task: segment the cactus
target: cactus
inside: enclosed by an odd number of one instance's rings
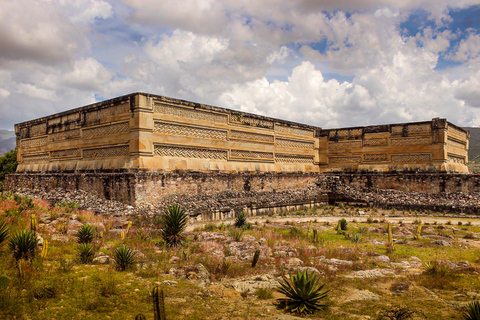
[[[313,222],[311,219],[309,225],[307,232],[307,239],[309,235],[312,228],[312,224]]]
[[[336,232],[337,230],[337,234],[343,234],[341,227],[340,220],[337,225]]]
[[[125,238],[125,232],[123,231],[122,230],[121,235],[122,240],[126,239]]]
[[[37,221],[35,213],[32,213],[30,217],[31,227],[31,231],[32,231],[34,235],[36,235],[37,223]]]
[[[20,282],[21,280],[22,282],[25,277],[25,272],[26,260],[22,258],[23,259],[19,259],[17,263],[17,268]]]
[[[259,259],[260,255],[260,251],[258,248],[255,252],[252,262],[251,268],[252,267],[253,269],[256,265]]]
[[[5,290],[8,286],[10,282],[10,278],[9,277],[5,275],[1,275],[0,278],[0,292]]]
[[[313,229],[313,241],[316,242],[317,240],[317,236],[318,232],[317,229]]]
[[[135,320],[146,320],[146,319],[145,315],[144,315],[140,313],[135,316]]]
[[[155,286],[153,290],[152,291],[153,300],[154,314],[154,320],[165,320],[165,312],[164,297],[164,293],[162,288],[161,290],[159,286]]]
[[[387,252],[393,252],[395,249],[393,239],[393,235],[391,222],[388,222],[388,227],[387,225],[388,233],[388,239],[387,248]]]
[[[126,232],[127,236],[128,235],[130,230],[132,226],[132,222],[130,221],[129,220]]]
[[[43,247],[41,253],[41,258],[45,259],[47,255],[48,249],[48,241],[46,240],[44,240]]]
[[[421,236],[422,227],[422,223],[421,220],[417,228],[417,231],[414,237],[415,240],[419,240]]]

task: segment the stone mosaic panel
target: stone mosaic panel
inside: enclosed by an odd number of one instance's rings
[[[154,108],[154,112],[159,113],[167,114],[177,116],[200,120],[223,123],[227,123],[229,117],[225,114],[221,114],[212,112],[208,112],[200,110],[196,110],[182,107],[173,106],[165,104],[155,104]]]
[[[35,153],[33,154],[23,154],[21,158],[23,162],[37,162],[48,161],[49,159],[49,154],[47,153]]]
[[[392,155],[391,156],[391,162],[394,163],[413,163],[426,162],[430,162],[431,160],[431,154],[394,154]]]
[[[386,154],[364,154],[364,161],[370,162],[383,161],[388,161],[388,155]]]
[[[287,154],[275,154],[275,162],[284,163],[308,163],[313,164],[314,162],[314,157],[312,156],[299,155]]]
[[[30,137],[38,136],[41,135],[45,135],[46,133],[46,123],[42,123],[40,124],[31,126],[30,129]]]
[[[116,134],[129,132],[129,123],[127,122],[120,122],[122,123],[118,123],[91,128],[83,129],[82,132],[82,137],[85,139],[89,139],[103,137],[112,135]]]
[[[329,157],[329,163],[332,164],[344,164],[361,163],[362,159],[362,156],[358,155],[353,155],[351,156],[343,156],[333,157]]]
[[[406,125],[406,129],[409,134],[413,133],[424,132],[431,132],[431,125],[430,123],[427,123],[423,124],[416,124]],[[404,126],[400,125],[401,126],[393,126],[392,129],[392,133],[397,134],[402,134],[404,129],[403,130]]]
[[[343,141],[337,142],[329,141],[328,144],[328,149],[331,150],[341,150],[348,149],[361,148],[362,146],[362,141],[360,140],[351,140],[349,141]]]
[[[222,140],[227,140],[227,130],[219,130],[202,127],[187,126],[183,125],[165,122],[157,122],[157,120],[154,124],[154,132],[176,135],[196,137],[208,139],[212,138]]]
[[[274,141],[276,145],[281,146],[293,148],[306,149],[314,149],[314,141],[308,141],[289,139],[282,138],[278,138]]]
[[[97,158],[116,157],[120,157],[129,156],[129,146],[127,145],[122,145],[118,146],[109,146],[98,148],[83,149],[83,157],[86,158]]]
[[[274,141],[274,137],[273,135],[269,135],[256,133],[247,132],[243,131],[231,130],[230,133],[230,137],[236,139],[252,140],[269,143],[273,143]]]
[[[80,155],[80,149],[76,148],[77,149],[69,149],[52,151],[50,154],[51,158],[60,158],[79,157]]]
[[[239,157],[253,159],[273,159],[273,153],[265,152],[250,151],[242,150],[231,150],[231,157]]]
[[[391,145],[394,146],[401,146],[420,145],[427,145],[431,144],[431,137],[415,137],[411,138],[397,138],[391,139]]]
[[[463,131],[458,129],[457,128],[452,126],[448,126],[448,128],[447,132],[461,137],[466,139],[467,135],[466,136],[466,132]]]
[[[449,137],[447,140],[447,145],[452,147],[459,148],[465,150],[466,148],[466,143],[453,139]]]
[[[208,159],[227,160],[228,154],[227,150],[222,150],[206,148],[190,147],[178,146],[168,145],[164,145],[154,144],[154,154],[157,156],[180,157],[187,158],[199,158]]]
[[[126,113],[129,113],[129,106],[126,104],[122,104],[120,105],[104,108],[94,111],[87,112],[85,116],[86,118],[86,122],[90,124],[90,123],[99,122],[100,120],[108,117]]]
[[[364,139],[363,142],[363,146],[387,146],[388,144],[388,139],[386,138],[375,138],[371,139]]]
[[[68,130],[60,132],[57,132],[49,134],[49,137],[51,141],[62,140],[71,139],[80,138],[80,129],[75,129],[73,130]]]
[[[314,131],[309,129],[305,129],[293,127],[286,126],[280,125],[275,125],[275,131],[281,133],[293,134],[295,135],[304,136],[313,137],[313,135]]]
[[[464,157],[459,156],[451,154],[448,154],[448,161],[455,163],[464,164],[466,164],[466,158]]]
[[[241,115],[243,114],[231,114],[230,117],[230,122],[240,124],[256,127],[266,128],[273,129],[273,125],[274,125],[273,121],[264,119],[260,119],[252,117]]]
[[[21,142],[21,147],[24,148],[41,147],[46,145],[47,143],[47,137],[46,136],[42,137],[29,139],[22,139]]]

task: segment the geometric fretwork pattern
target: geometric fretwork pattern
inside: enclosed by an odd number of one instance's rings
[[[61,158],[72,157],[76,157],[80,156],[80,149],[76,148],[77,149],[72,149],[60,150],[52,151],[50,154],[52,158]]]
[[[121,122],[123,123],[118,123],[110,125],[106,125],[98,127],[93,128],[85,129],[82,130],[82,137],[86,139],[105,137],[115,134],[128,132],[129,130],[129,123],[127,122]]]
[[[466,163],[466,161],[465,157],[463,157],[451,154],[448,154],[448,161],[455,163],[464,164]]]
[[[46,136],[44,137],[36,138],[25,140],[22,139],[21,142],[21,147],[23,148],[27,148],[36,147],[45,146],[47,142],[47,138]]]
[[[275,162],[286,163],[313,163],[314,161],[314,157],[312,156],[297,155],[287,154],[275,154]]]
[[[176,135],[197,137],[202,138],[212,138],[222,140],[227,140],[227,131],[221,130],[210,129],[202,127],[187,126],[169,123],[156,121],[154,124],[154,132]]]
[[[278,132],[291,134],[305,136],[313,137],[313,130],[303,129],[290,127],[279,125],[275,125],[275,131]]]
[[[349,141],[335,142],[329,141],[328,144],[328,149],[331,150],[339,150],[346,149],[361,148],[362,146],[362,141],[360,140],[352,140],[354,141]]]
[[[187,108],[179,107],[172,106],[164,104],[155,104],[154,108],[154,112],[190,118],[194,119],[210,121],[215,122],[227,123],[228,117],[226,114],[220,114],[211,112],[207,112],[199,110],[195,110]]]
[[[427,145],[431,144],[431,138],[429,137],[415,137],[413,138],[399,138],[391,139],[391,145],[394,146],[400,146],[419,145]]]
[[[447,144],[449,146],[462,149],[463,150],[467,149],[466,148],[466,143],[457,140],[452,138],[448,137]]]
[[[355,155],[353,156],[343,156],[333,157],[329,157],[329,163],[341,164],[348,163],[361,163],[362,159],[363,158],[359,155]]]
[[[388,145],[388,139],[386,138],[377,138],[373,139],[364,139],[363,142],[363,146],[384,146]]]
[[[230,119],[231,122],[250,126],[266,128],[272,129],[273,127],[273,121],[255,118],[241,115],[237,114],[231,114]]]
[[[49,139],[53,141],[58,140],[70,139],[79,138],[80,136],[80,131],[79,129],[75,129],[73,130],[68,130],[60,132],[50,133],[49,135]]]
[[[41,135],[45,135],[46,133],[46,122],[43,123],[38,125],[31,126],[30,129],[30,137]]]
[[[450,134],[456,135],[464,139],[466,139],[467,136],[466,132],[463,131],[458,129],[453,126],[448,126],[447,133]]]
[[[231,150],[231,157],[238,157],[254,159],[273,159],[273,153],[263,152],[252,151],[240,150]]]
[[[391,156],[391,162],[396,163],[413,163],[426,162],[430,162],[431,160],[431,154],[394,154],[392,155]]]
[[[49,159],[49,154],[47,153],[39,153],[37,154],[28,154],[22,155],[22,161],[25,162],[33,162],[44,161],[48,161]]]
[[[114,146],[98,148],[87,149],[83,149],[83,154],[84,158],[97,158],[114,157],[129,156],[129,146],[127,145],[123,145],[119,146]]]
[[[129,109],[128,105],[124,103],[124,104],[121,105],[104,108],[86,113],[86,122],[90,124],[93,122],[96,122],[109,116],[117,115],[119,114],[128,113]]]
[[[191,147],[178,146],[164,145],[160,145],[154,144],[154,154],[157,156],[182,157],[185,158],[195,158],[212,159],[227,160],[227,156],[228,154],[227,150],[220,150],[207,148]]]
[[[407,128],[406,132],[410,133],[423,132],[430,132],[431,130],[431,125],[430,123],[426,123],[424,124],[420,124],[408,125]],[[404,131],[404,126],[400,126],[402,125],[398,126],[393,126],[392,129],[392,133],[397,134],[402,134]]]
[[[243,131],[231,130],[230,135],[231,138],[240,139],[250,140],[254,140],[258,141],[265,142],[273,143],[274,139],[274,137],[275,136],[256,133],[247,132]]]
[[[277,144],[275,145],[293,148],[308,149],[314,149],[314,141],[290,140],[292,139],[277,138],[275,142]]]
[[[375,161],[387,161],[388,159],[388,158],[387,154],[364,154],[364,161],[370,161],[374,162]]]

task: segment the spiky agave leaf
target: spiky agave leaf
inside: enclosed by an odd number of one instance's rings
[[[77,235],[77,242],[81,244],[82,243],[90,243],[93,241],[94,235],[94,231],[92,227],[88,224],[85,224],[78,230]]]
[[[5,241],[8,236],[9,231],[9,227],[6,221],[5,220],[1,220],[3,221],[0,221],[0,245]]]
[[[9,247],[12,252],[14,257],[17,261],[22,258],[26,259],[30,259],[34,257],[37,246],[37,240],[36,236],[32,231],[28,230],[20,230],[11,237],[9,241]]]
[[[93,244],[89,243],[81,243],[77,250],[77,253],[79,258],[82,263],[86,264],[92,262],[93,258],[94,258],[95,250]]]
[[[183,239],[182,233],[186,227],[188,221],[188,217],[186,213],[184,208],[177,204],[173,204],[165,209],[164,213],[161,218],[162,226],[161,231],[162,237],[166,243],[170,247],[174,247],[180,245]]]
[[[246,223],[247,219],[246,214],[242,211],[241,211],[236,215],[235,220],[235,224],[234,222],[235,227],[240,228],[242,228]]]
[[[296,275],[290,274],[290,280],[285,280],[280,283],[280,287],[276,290],[284,295],[288,298],[279,299],[281,303],[285,304],[285,309],[295,313],[305,314],[312,313],[318,310],[324,309],[327,305],[321,303],[321,300],[326,298],[328,291],[322,291],[325,285],[326,284],[320,284],[320,279],[313,273],[310,274],[306,271],[298,271]]]
[[[114,250],[114,259],[117,265],[119,270],[124,271],[135,263],[135,254],[133,250],[125,245],[123,245]]]
[[[480,320],[480,303],[479,301],[475,301],[470,303],[465,307],[465,309],[462,315],[464,320]]]

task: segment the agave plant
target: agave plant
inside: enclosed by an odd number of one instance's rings
[[[241,228],[246,224],[247,218],[244,212],[242,211],[238,213],[237,212],[235,219],[235,224],[234,222],[235,227],[240,228]]]
[[[88,224],[85,224],[78,230],[77,235],[77,242],[81,244],[84,243],[90,243],[93,241],[94,235],[94,231],[92,227]]]
[[[114,250],[114,259],[116,263],[119,270],[124,271],[135,263],[135,254],[132,249],[127,247],[126,245],[123,245]]]
[[[8,236],[9,231],[9,227],[6,221],[5,220],[1,220],[3,221],[0,221],[0,245],[5,241]]]
[[[465,306],[465,307],[464,311],[462,315],[464,320],[480,320],[480,302],[478,301],[474,301]]]
[[[94,247],[92,244],[88,243],[81,243],[77,250],[77,254],[81,262],[85,264],[92,262],[95,252]]]
[[[186,227],[188,219],[187,215],[184,208],[179,205],[175,204],[166,208],[163,215],[161,217],[161,234],[166,243],[170,247],[175,247],[180,245],[183,239],[182,233]]]
[[[34,257],[37,246],[37,239],[35,235],[32,231],[28,230],[20,230],[11,237],[9,241],[9,247],[12,252],[14,257],[17,261],[22,258],[29,259]]]
[[[285,309],[295,313],[306,314],[311,313],[325,308],[327,304],[323,304],[319,301],[326,298],[328,291],[322,291],[325,285],[326,284],[320,284],[320,279],[313,273],[310,274],[306,271],[298,271],[296,275],[290,275],[290,279],[280,282],[280,287],[276,290],[284,295],[288,298],[278,299],[285,305]]]

